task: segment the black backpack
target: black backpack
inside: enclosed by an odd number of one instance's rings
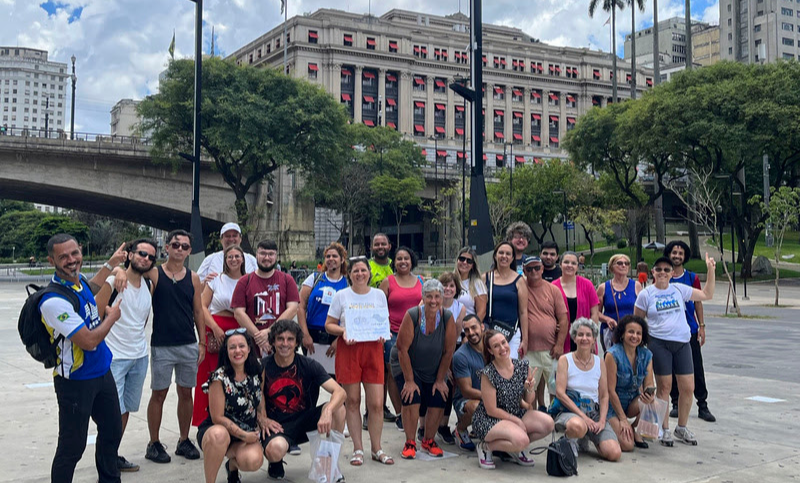
[[[553,440],[547,447],[541,447],[532,449],[530,453],[536,455],[547,451],[547,457],[546,470],[548,475],[560,477],[578,476],[578,463],[568,439],[564,436],[557,440]]]
[[[76,313],[80,311],[80,301],[76,293],[70,289],[60,284],[52,282],[43,288],[33,284],[26,285],[28,296],[21,310],[18,323],[18,330],[22,341],[31,357],[43,364],[45,368],[55,367],[58,358],[57,347],[65,336],[59,335],[53,340],[43,321],[39,306],[44,295],[48,293],[56,293],[70,301]]]

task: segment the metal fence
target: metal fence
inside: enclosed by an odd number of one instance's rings
[[[134,136],[123,136],[106,134],[79,132],[73,132],[72,140],[69,133],[61,129],[56,130],[52,129],[38,129],[0,126],[0,136],[26,137],[30,138],[49,139],[66,141],[67,140],[112,143],[117,144],[140,145],[151,145],[151,139]]]

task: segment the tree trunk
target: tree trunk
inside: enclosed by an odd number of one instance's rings
[[[776,265],[775,270],[776,268],[775,289],[775,306],[778,307],[779,305],[779,261],[777,257],[776,258]]]
[[[250,214],[248,204],[243,194],[240,198],[237,193],[237,198],[234,203],[234,207],[236,212],[238,225],[243,228],[245,232],[242,237],[242,248],[248,253],[252,252],[252,242],[255,240],[250,240],[250,236],[249,232],[253,231],[249,226],[249,222]]]
[[[735,309],[738,317],[742,316],[741,310],[738,303],[738,299],[736,294],[734,290],[730,290],[731,296],[732,294],[733,304]],[[730,287],[733,287],[733,283],[731,275],[727,267],[727,265],[724,260],[721,260],[723,270],[727,278]],[[727,306],[726,308],[726,314],[727,312]]]
[[[400,230],[402,218],[402,210],[397,210],[396,213],[397,229],[396,241],[397,240],[395,251],[396,250],[401,246],[400,243]]]

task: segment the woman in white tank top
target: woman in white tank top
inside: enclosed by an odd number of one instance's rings
[[[559,359],[556,380],[556,395],[562,411],[555,416],[555,426],[557,431],[563,431],[571,443],[576,456],[581,443],[591,441],[595,446],[600,456],[609,461],[617,461],[622,454],[616,435],[607,420],[608,402],[608,391],[604,364],[602,364],[600,357],[592,353],[599,331],[597,326],[591,319],[579,318],[571,325],[570,334],[577,347],[575,351],[564,355]]]

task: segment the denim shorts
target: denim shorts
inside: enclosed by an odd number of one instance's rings
[[[120,405],[120,412],[123,414],[129,412],[137,412],[139,408],[145,379],[147,374],[149,356],[145,355],[144,357],[133,359],[113,359],[110,368],[115,381]]]
[[[395,346],[398,335],[397,333],[393,333],[390,339],[385,340],[384,345],[384,363],[387,368],[390,364],[390,356],[392,348]]]

